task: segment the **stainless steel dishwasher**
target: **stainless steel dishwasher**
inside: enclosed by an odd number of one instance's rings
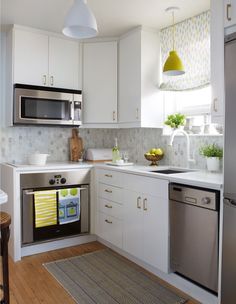
[[[219,205],[220,195],[219,191],[171,183],[170,186],[170,262],[171,270],[200,285],[216,293],[218,290],[218,247]]]

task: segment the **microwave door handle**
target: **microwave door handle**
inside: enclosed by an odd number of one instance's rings
[[[70,120],[74,120],[74,110],[73,103],[71,100],[69,103],[69,114],[70,118],[69,116]]]

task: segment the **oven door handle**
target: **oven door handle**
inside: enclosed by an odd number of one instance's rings
[[[23,192],[27,195],[33,195],[38,192],[41,190],[38,191],[25,191]],[[88,190],[88,188],[83,188],[77,187],[81,190],[79,191],[84,190]],[[49,192],[52,190],[42,190],[44,192]],[[58,189],[56,190],[54,191],[57,192],[58,192],[62,189]]]

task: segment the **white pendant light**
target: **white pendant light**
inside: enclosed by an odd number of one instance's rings
[[[173,24],[173,47],[172,51],[169,52],[169,55],[164,65],[163,69],[163,73],[166,75],[171,76],[175,76],[182,75],[185,73],[183,64],[175,49],[175,30],[174,15],[174,11],[178,10],[180,8],[176,7],[170,7],[166,9],[166,12],[172,12]]]
[[[74,0],[74,4],[73,5],[70,9],[65,19],[65,22],[63,30],[62,29],[63,34],[71,38],[81,39],[86,38],[90,38],[96,36],[98,32],[97,25],[95,17],[90,9],[87,5],[87,1],[85,0]]]

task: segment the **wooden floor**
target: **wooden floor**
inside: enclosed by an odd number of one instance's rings
[[[42,265],[43,263],[79,255],[103,249],[105,246],[97,242],[93,242],[88,244],[57,250],[28,257],[24,257],[20,262],[15,263],[10,259],[9,263],[10,271],[10,304],[43,304],[74,304],[75,302],[51,275],[47,271]],[[172,287],[155,277],[162,284],[169,287],[177,293],[181,295],[184,294]],[[189,304],[196,304],[196,301],[191,300],[186,303]]]

